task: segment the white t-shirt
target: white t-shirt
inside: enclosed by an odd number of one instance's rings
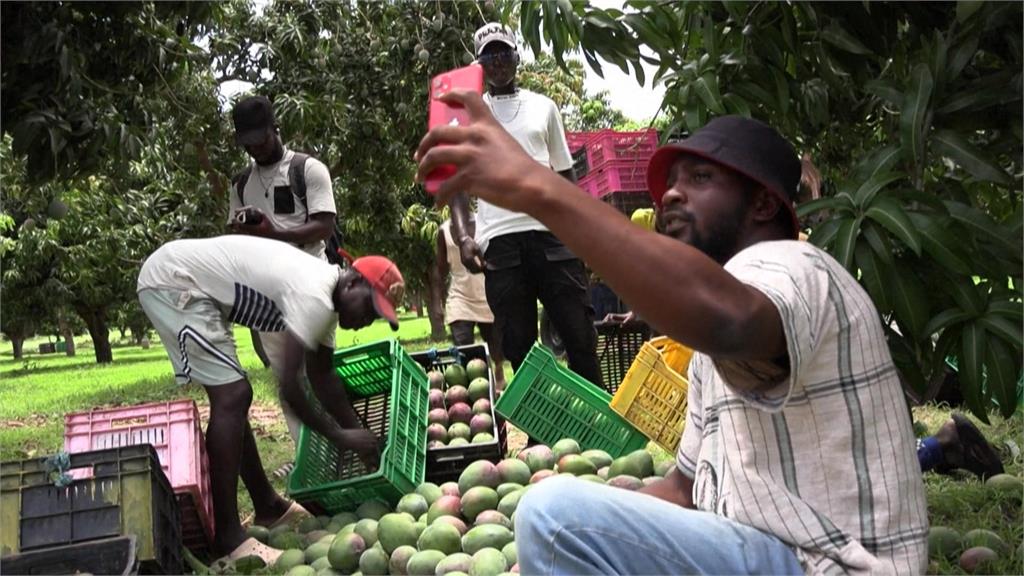
[[[927,509],[913,431],[900,382],[887,345],[877,309],[858,282],[830,255],[804,241],[761,242],[738,253],[724,266],[734,277],[764,293],[779,310],[788,350],[789,370],[772,363],[724,361],[697,353],[690,364],[687,419],[677,454],[677,467],[694,481],[693,502],[698,509],[723,516],[772,534],[793,548],[806,573],[922,573],[927,567]],[[737,382],[769,384],[760,394],[745,393]]]
[[[253,162],[243,193],[243,202],[239,198],[235,186],[231,186],[228,219],[229,224],[237,210],[244,206],[250,206],[260,209],[276,227],[287,230],[300,226],[307,222],[307,215],[322,213],[336,214],[336,208],[329,171],[323,163],[310,156],[304,165],[306,188],[306,204],[290,190],[288,174],[289,164],[295,152],[285,148],[281,160],[272,166],[261,166]],[[325,251],[325,241],[296,246],[306,252],[323,260]]]
[[[264,332],[291,331],[310,351],[320,344],[330,346],[338,318],[331,296],[341,275],[340,268],[301,251],[286,243],[264,238],[239,235],[227,235],[213,238],[177,240],[163,245],[144,262],[137,281],[137,290],[156,289],[195,290],[220,303],[230,321]]]
[[[502,125],[534,160],[559,172],[572,168],[573,162],[565,137],[561,116],[556,104],[546,96],[520,88],[515,94],[495,96],[486,93],[483,97],[494,115]],[[477,209],[475,239],[482,250],[486,251],[489,241],[493,238],[508,234],[533,230],[546,230],[545,226],[532,217],[524,213],[509,211],[480,200]]]

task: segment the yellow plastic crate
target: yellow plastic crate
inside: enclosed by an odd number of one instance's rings
[[[665,337],[658,337],[644,344],[610,403],[610,407],[650,439],[673,455],[680,440],[686,417],[688,382],[684,376],[692,354],[692,350]]]

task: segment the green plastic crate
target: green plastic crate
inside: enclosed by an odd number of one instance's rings
[[[342,453],[328,440],[304,425],[301,430],[295,469],[290,476],[286,492],[299,502],[312,503],[332,514],[353,509],[366,500],[381,499],[393,505],[405,494],[413,491],[424,479],[426,463],[426,436],[429,387],[426,375],[394,339],[335,351],[334,366],[346,389],[353,407],[365,425],[383,441],[380,468],[370,473],[352,450]],[[313,398],[316,409],[322,409]]]
[[[551,352],[540,344],[535,344],[496,404],[495,410],[507,420],[536,440],[551,445],[563,438],[571,438],[577,441],[583,450],[598,449],[606,451],[615,458],[646,446],[648,439],[608,406],[611,398],[607,392],[573,372],[559,365]]]

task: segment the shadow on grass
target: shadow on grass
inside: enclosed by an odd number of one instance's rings
[[[71,369],[95,366],[101,367],[114,365],[119,366],[141,363],[151,363],[154,359],[149,356],[140,356],[132,358],[115,358],[114,362],[107,364],[96,364],[95,362],[83,361],[79,361],[56,364],[45,366],[34,366],[30,363],[25,367],[3,371],[4,378],[14,378],[22,376],[46,374],[56,372],[65,372]]]

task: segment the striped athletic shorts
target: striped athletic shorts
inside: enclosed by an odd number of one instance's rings
[[[196,291],[156,288],[148,288],[138,292],[140,304],[158,333],[172,363],[178,385],[193,382],[206,386],[217,386],[239,381],[247,376],[238,361],[231,323],[227,319],[219,304],[204,294]]]

